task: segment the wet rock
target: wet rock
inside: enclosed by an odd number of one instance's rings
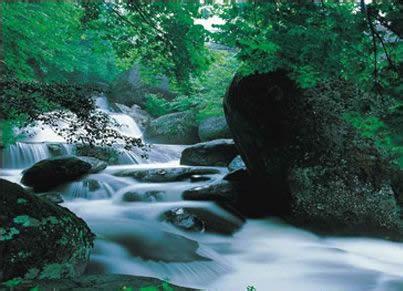
[[[92,168],[90,164],[76,157],[59,157],[57,158],[45,159],[35,164],[31,167],[23,171],[23,175],[21,180],[22,184],[33,188],[35,192],[43,192],[65,183],[75,180],[91,172]]]
[[[226,211],[226,215],[222,216],[215,212],[207,208],[194,208],[186,207],[184,208],[175,208],[163,214],[162,219],[185,231],[200,232],[204,231],[222,234],[223,235],[231,235],[240,229],[244,222],[244,218]]]
[[[190,175],[190,180],[191,182],[195,182],[206,181],[211,180],[211,178],[206,176],[200,175],[192,175],[191,177]]]
[[[126,202],[151,202],[162,201],[164,197],[165,193],[164,191],[146,191],[142,192],[136,191],[130,191],[132,192],[127,192],[123,195],[122,200]]]
[[[181,165],[211,166],[227,166],[235,157],[238,153],[233,140],[229,139],[220,139],[216,140],[197,144],[187,147],[182,153],[180,161]]]
[[[228,166],[228,169],[230,172],[235,171],[239,169],[246,169],[246,166],[240,155],[237,155],[230,163]]]
[[[200,232],[204,231],[205,230],[205,226],[203,221],[201,220],[195,215],[189,212],[188,209],[182,208],[175,208],[164,213],[163,218],[166,221],[174,225],[179,228],[187,231]]]
[[[61,193],[55,192],[48,192],[44,193],[41,193],[35,194],[39,197],[43,199],[45,199],[53,203],[58,204],[63,203],[64,201]]]
[[[141,109],[141,107],[135,104],[131,107],[122,104],[116,103],[116,107],[118,108],[120,112],[128,115],[134,119],[136,123],[142,131],[144,131],[147,125],[151,122],[152,118],[150,114],[149,114],[145,111]]]
[[[231,134],[226,120],[224,116],[219,116],[221,117],[211,117],[206,119],[200,123],[198,131],[199,136],[201,141],[208,141],[218,139],[229,139],[231,138]]]
[[[173,182],[188,179],[193,175],[207,175],[218,174],[220,171],[214,168],[200,167],[180,167],[174,168],[161,168],[139,169],[132,169],[120,171],[114,174],[116,176],[131,177],[137,180],[144,182]]]
[[[242,168],[231,172],[225,175],[223,178],[225,180],[233,182],[241,182],[248,183],[248,181],[250,178],[250,176],[246,169],[242,169]]]
[[[102,188],[99,181],[95,179],[86,179],[84,180],[83,181],[83,186],[90,192],[94,192]]]
[[[113,274],[100,274],[95,275],[87,275],[72,279],[50,280],[27,280],[20,283],[16,288],[18,290],[31,290],[35,289],[42,290],[59,290],[63,291],[72,290],[79,290],[83,291],[98,290],[104,291],[117,290],[158,290],[162,288],[166,290],[191,291],[196,289],[182,287],[168,283],[158,279],[153,278],[127,275]]]
[[[78,156],[93,157],[105,162],[109,165],[114,165],[118,163],[119,159],[119,150],[112,147],[104,146],[93,146],[89,145],[77,144],[75,148],[74,153]]]
[[[337,231],[343,230],[346,234],[354,230],[364,233],[373,233],[382,229],[385,231],[394,229],[398,227],[399,214],[395,197],[392,189],[390,185],[386,183],[379,188],[374,188],[368,183],[364,183],[356,176],[351,176],[347,183],[338,173],[338,172],[323,166],[315,166],[313,167],[299,167],[295,168],[291,171],[289,179],[290,183],[290,190],[293,200],[293,218],[298,224],[305,225],[314,225],[318,230]],[[328,221],[332,221],[331,225]]]
[[[61,144],[54,143],[56,144],[47,144],[47,147],[49,151],[52,155],[53,156],[62,156],[64,154],[64,150]]]
[[[183,198],[186,200],[197,200],[205,201],[228,202],[235,202],[237,198],[238,192],[237,188],[234,184],[224,180],[219,180],[221,181],[216,181],[203,186],[200,186],[192,188],[183,192]]]
[[[150,122],[150,123],[146,128],[144,132],[144,139],[148,142],[160,144],[194,144],[199,142],[197,123],[194,117],[191,113],[185,112],[181,112],[177,113],[173,113],[162,116]]]
[[[6,281],[14,278],[33,279],[55,279],[76,277],[82,274],[86,267],[93,244],[94,236],[84,221],[65,208],[26,192],[21,186],[0,178],[0,281]]]
[[[78,158],[91,165],[91,168],[90,173],[97,173],[103,171],[108,165],[107,163],[103,161],[93,157],[79,156],[78,157]]]

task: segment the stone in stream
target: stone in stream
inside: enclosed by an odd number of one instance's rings
[[[152,202],[159,201],[163,200],[164,194],[165,196],[165,191],[142,191],[144,192],[136,191],[129,191],[131,192],[126,192],[122,197],[122,201],[127,202]]]
[[[76,277],[82,274],[86,267],[93,244],[94,236],[84,221],[65,208],[29,193],[20,186],[0,178],[0,281],[6,281],[14,278],[31,279],[55,279]]]
[[[71,156],[61,157],[46,159],[36,163],[31,167],[23,171],[23,175],[21,180],[22,184],[33,188],[35,192],[42,192],[50,190],[53,188],[63,184],[77,179],[91,172],[92,168],[91,164],[86,162],[79,158]]]
[[[98,173],[104,170],[108,165],[107,163],[103,161],[93,157],[82,156],[78,156],[78,158],[90,164],[91,166],[90,174],[91,173]]]
[[[228,169],[230,172],[235,171],[241,169],[246,169],[246,166],[240,155],[238,155],[229,163],[228,168]]]
[[[164,281],[154,278],[138,276],[115,274],[95,274],[93,275],[84,275],[77,278],[54,280],[49,279],[37,280],[27,280],[22,282],[15,287],[16,290],[79,290],[83,291],[98,290],[104,291],[119,290],[159,290],[196,291],[197,289],[181,287],[176,285],[173,285]],[[5,285],[0,285],[0,289],[4,288],[8,287]]]
[[[212,201],[221,202],[233,202],[237,201],[238,191],[236,187],[233,183],[225,180],[218,180],[220,181],[215,181],[206,185],[192,188],[183,192],[183,198],[186,200]]]
[[[114,165],[118,163],[119,159],[119,150],[112,147],[106,146],[97,146],[85,144],[77,144],[74,149],[74,153],[78,156],[93,157],[105,162],[109,165]]]
[[[198,129],[198,133],[201,141],[208,141],[218,139],[227,139],[231,138],[231,133],[228,126],[226,121],[225,116],[220,116],[218,117],[211,117],[206,119],[201,122]]]
[[[194,175],[211,175],[221,173],[218,169],[214,168],[202,167],[173,167],[171,168],[161,168],[139,169],[132,169],[119,171],[114,174],[116,176],[131,177],[139,181],[146,182],[172,182],[185,180],[189,178]]]
[[[208,142],[200,143],[187,147],[182,153],[180,161],[180,164],[184,165],[203,166],[226,166],[235,158],[238,153],[233,140],[229,139],[219,139],[211,141]]]
[[[180,112],[176,113],[171,113],[160,117],[150,122],[146,128],[144,132],[144,138],[146,142],[161,144],[194,144],[200,141],[198,136],[198,132],[197,123],[192,113],[186,112]]]
[[[62,145],[58,143],[55,143],[51,144],[47,144],[47,147],[49,151],[52,155],[53,157],[57,156],[61,156],[65,153],[64,152]]]
[[[64,201],[61,193],[57,192],[46,192],[44,193],[35,193],[33,194],[43,199],[45,199],[53,203],[58,204],[63,203]]]
[[[206,231],[226,235],[230,235],[240,229],[244,222],[243,218],[237,215],[233,215],[229,213],[224,217],[217,214],[207,208],[196,208],[186,207],[184,208],[175,208],[166,212],[162,215],[161,219],[172,224],[177,227],[186,231],[197,232],[201,232]]]

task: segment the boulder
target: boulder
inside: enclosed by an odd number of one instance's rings
[[[166,221],[179,228],[186,231],[197,232],[202,232],[204,231],[222,234],[223,235],[231,235],[241,228],[244,222],[243,218],[236,215],[229,214],[224,216],[221,216],[207,208],[196,208],[186,207],[184,208],[175,208],[165,212],[162,216],[162,220]]]
[[[334,231],[338,233],[342,230],[347,233],[353,232],[368,233],[377,233],[382,234],[381,230],[392,230],[398,227],[399,213],[396,200],[390,184],[386,183],[379,187],[375,187],[369,183],[363,181],[357,176],[350,176],[349,180],[344,179],[337,170],[324,166],[296,167],[290,171],[289,180],[290,191],[293,200],[292,219],[301,225],[315,225],[316,229],[330,232]]]
[[[146,127],[150,122],[152,119],[151,115],[145,111],[139,106],[135,104],[130,107],[127,106],[122,104],[116,103],[116,106],[120,112],[128,115],[133,118],[133,119],[142,131],[144,131]]]
[[[105,291],[116,290],[166,290],[189,291],[196,291],[196,289],[182,287],[154,278],[127,275],[113,274],[95,274],[93,275],[85,275],[77,278],[54,280],[50,279],[36,280],[27,280],[20,282],[14,288],[18,290],[80,290],[84,291],[97,290]],[[0,286],[0,290],[4,285],[4,289],[10,286],[5,284]]]
[[[146,84],[144,80],[141,75],[141,69],[139,65],[134,65],[131,69],[123,73],[119,76],[116,79],[112,84],[111,89],[108,96],[112,101],[129,106],[136,104],[143,107],[146,103],[146,96],[151,93],[152,94],[157,94],[162,97],[168,100],[172,100],[175,96],[169,89],[169,82],[168,78],[164,76],[156,77],[153,85]]]
[[[63,203],[64,201],[61,193],[57,192],[46,192],[44,193],[36,193],[34,194],[43,199],[45,199],[53,203],[58,204]]]
[[[224,116],[220,116],[218,117],[211,117],[206,119],[201,122],[198,129],[198,133],[201,141],[208,141],[218,139],[227,139],[231,138],[231,133],[228,126],[227,122]]]
[[[367,221],[368,235],[386,232],[397,233],[397,207],[390,195],[391,184],[390,177],[393,170],[390,164],[377,149],[372,141],[364,138],[349,124],[342,117],[346,107],[345,100],[352,98],[351,92],[332,84],[319,84],[314,89],[302,90],[288,76],[287,72],[279,71],[242,77],[235,77],[224,99],[224,109],[232,135],[251,176],[255,180],[248,192],[249,201],[257,201],[249,206],[251,211],[257,206],[265,205],[267,213],[274,213],[290,219],[301,225],[311,223],[312,227],[327,225],[327,229],[351,232],[363,232],[362,221]],[[259,188],[264,190],[265,202],[260,198]],[[384,203],[373,203],[381,201],[380,197],[386,198]],[[362,205],[355,209],[353,203]]]
[[[79,159],[91,165],[91,168],[90,173],[97,173],[103,171],[108,165],[107,163],[103,161],[93,157],[82,156],[78,156]]]
[[[112,147],[106,146],[96,146],[85,144],[77,144],[74,150],[74,153],[78,156],[80,156],[93,157],[105,162],[109,165],[114,165],[118,163],[119,159],[119,150]]]
[[[233,140],[229,139],[220,139],[216,140],[197,144],[187,147],[181,154],[180,164],[185,165],[208,166],[226,166],[235,158],[238,153],[235,145]]]
[[[31,167],[23,171],[23,175],[21,180],[22,184],[33,188],[35,192],[43,192],[65,183],[75,180],[91,172],[92,165],[76,157],[68,156],[66,157],[62,157],[46,159],[38,162]]]
[[[237,201],[238,191],[235,185],[229,181],[223,180],[218,180],[220,181],[215,181],[206,185],[192,188],[183,192],[183,198],[186,200],[209,201],[235,203],[233,202]]]
[[[53,143],[55,144],[47,144],[47,147],[49,151],[52,155],[53,156],[61,156],[65,153],[63,148],[61,144],[57,143]]]
[[[142,182],[158,182],[156,183],[165,182],[172,182],[184,180],[191,178],[194,175],[207,175],[218,174],[220,171],[214,168],[200,167],[173,167],[171,168],[161,168],[139,169],[134,169],[124,170],[114,173],[115,176],[131,177]]]
[[[144,192],[138,191],[129,191],[131,192],[127,192],[123,195],[122,200],[126,202],[149,202],[162,201],[164,197],[165,193],[164,191],[142,191]]]
[[[191,113],[185,112],[181,112],[177,113],[173,113],[162,116],[150,122],[150,123],[146,128],[144,132],[144,138],[146,142],[161,144],[194,144],[199,142],[197,123],[194,117]]]
[[[241,169],[246,169],[246,166],[240,155],[237,155],[230,163],[228,166],[228,169],[230,172],[235,171]]]
[[[84,221],[65,208],[26,192],[22,187],[6,180],[0,179],[0,281],[6,281],[17,278],[28,279],[49,279],[72,278],[81,275],[85,270],[93,244],[94,236]]]

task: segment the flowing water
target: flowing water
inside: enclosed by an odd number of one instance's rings
[[[403,244],[378,239],[364,238],[323,237],[291,226],[275,218],[253,220],[249,218],[237,233],[230,235],[219,234],[221,228],[243,224],[241,219],[211,202],[183,201],[181,195],[184,190],[221,179],[227,170],[218,167],[218,173],[208,175],[209,181],[192,182],[188,180],[162,183],[141,182],[129,177],[119,177],[120,170],[142,170],[152,168],[164,168],[179,167],[179,156],[184,146],[155,145],[149,152],[149,159],[143,159],[138,152],[123,151],[118,165],[110,166],[101,173],[88,175],[82,179],[63,186],[56,190],[62,193],[65,201],[62,205],[70,209],[85,220],[97,236],[95,246],[87,273],[116,273],[149,276],[168,280],[173,283],[190,287],[224,291],[253,290],[332,291],[403,290]],[[55,139],[53,133],[41,133],[34,142],[20,142],[3,150],[1,177],[19,183],[22,170],[42,159],[53,156],[48,147],[49,142],[59,142],[62,146],[62,154],[68,155],[72,153],[72,146]],[[206,231],[198,232],[184,231],[163,220],[164,213],[170,210],[183,208],[192,209],[204,214],[204,219],[218,229],[218,233]],[[124,133],[138,138],[142,133],[132,118],[123,114],[111,113],[118,122],[126,125]],[[158,193],[143,202],[125,202],[125,193]],[[108,105],[103,98],[96,102],[104,110],[108,110]]]

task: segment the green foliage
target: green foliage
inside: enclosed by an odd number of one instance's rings
[[[344,119],[348,121],[357,129],[358,129],[362,136],[373,139],[375,143],[380,149],[390,153],[394,156],[396,162],[402,170],[403,168],[403,145],[396,143],[396,137],[388,126],[376,116],[366,116],[361,114],[357,112],[350,112],[343,115]]]
[[[71,2],[40,1],[36,2],[23,2],[17,1],[15,2],[1,2],[4,43],[4,60],[6,68],[18,78],[28,80],[85,82],[100,81],[110,81],[114,76],[116,72],[114,65],[114,53],[109,43],[104,41],[99,35],[97,30],[91,29],[84,29],[80,21],[84,11],[78,4]]]
[[[152,116],[157,117],[167,114],[173,111],[172,104],[161,97],[157,94],[148,94],[146,97],[146,103],[145,107],[146,111],[152,115]]]

